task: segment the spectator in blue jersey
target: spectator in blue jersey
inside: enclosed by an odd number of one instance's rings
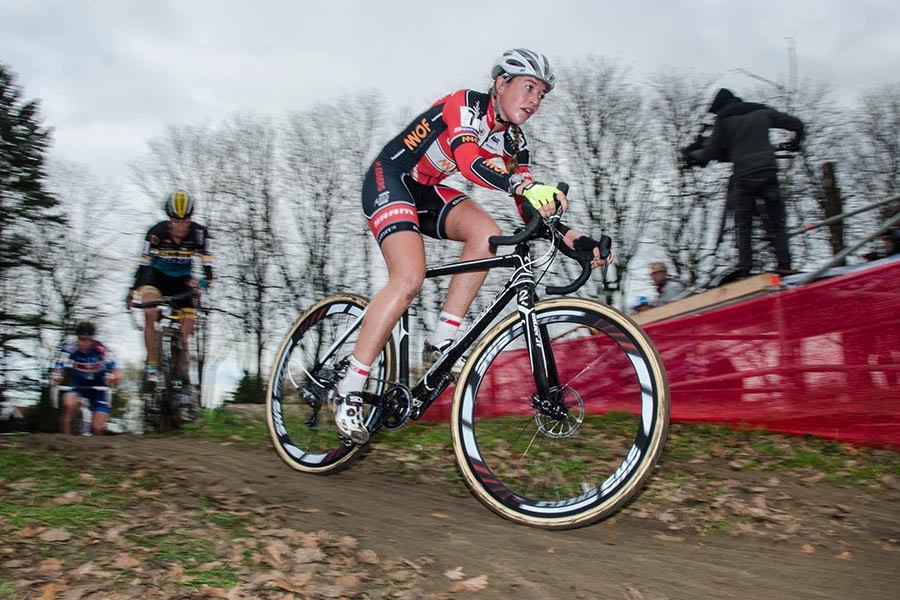
[[[179,188],[165,199],[164,207],[169,219],[155,224],[147,233],[140,261],[127,302],[129,309],[135,296],[143,303],[191,290],[195,291],[195,296],[181,301],[177,305],[185,349],[189,347],[190,338],[194,330],[197,302],[200,291],[213,281],[212,258],[208,250],[208,233],[206,228],[192,221],[195,204],[192,197]],[[158,334],[155,327],[159,312],[154,308],[145,309],[146,381],[156,383],[158,376]],[[203,272],[203,278],[199,280],[193,277],[194,256],[199,256]]]
[[[95,328],[92,322],[84,321],[77,324],[75,328],[76,340],[64,342],[51,375],[52,382],[57,384],[61,382],[66,368],[71,367],[71,387],[75,388],[65,393],[61,399],[60,431],[65,434],[70,434],[75,411],[80,409],[83,402],[89,402],[88,407],[92,413],[91,430],[93,435],[102,435],[111,409],[111,395],[109,389],[90,389],[99,386],[111,387],[117,385],[120,379],[120,372],[111,354],[105,345],[94,338]]]

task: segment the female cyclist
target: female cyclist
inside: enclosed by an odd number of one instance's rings
[[[337,387],[335,399],[335,420],[340,431],[358,445],[366,442],[369,435],[363,420],[362,399],[357,392],[363,389],[371,366],[394,326],[423,286],[426,265],[423,236],[464,242],[460,261],[488,258],[496,252],[488,243],[489,236],[502,234],[500,228],[481,206],[463,193],[440,183],[456,172],[476,184],[513,195],[518,203],[529,201],[545,218],[555,213],[554,198],[567,210],[567,198],[558,188],[533,181],[529,166],[529,150],[520,127],[537,112],[545,95],[554,88],[556,77],[546,56],[523,48],[504,51],[491,70],[492,85],[488,93],[462,89],[442,98],[415,119],[383,149],[365,176],[362,194],[363,209],[386,262],[389,279],[368,306],[347,373]],[[437,328],[426,342],[422,357],[428,365],[451,343],[469,307],[485,279],[486,271],[453,275]],[[565,241],[570,246],[593,252],[592,267],[602,264],[598,243],[574,230],[566,230]]]

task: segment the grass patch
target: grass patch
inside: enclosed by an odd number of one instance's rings
[[[231,540],[248,536],[249,519],[245,516],[211,509],[209,500],[198,499],[198,510],[180,509],[195,514],[170,525],[171,516],[160,516],[163,505],[139,495],[141,490],[153,493],[161,484],[152,477],[132,477],[115,471],[115,464],[103,471],[73,464],[61,457],[45,451],[22,451],[14,446],[0,448],[0,538],[16,545],[18,558],[34,561],[50,557],[58,558],[73,567],[84,562],[97,561],[108,569],[113,555],[120,552],[143,555],[161,571],[168,571],[172,565],[181,565],[184,576],[182,586],[192,587],[204,586],[230,588],[239,582],[238,568],[253,565],[248,555],[234,565],[231,556],[218,556],[217,540]],[[108,544],[98,549],[94,538],[126,523],[132,528],[123,537],[130,542],[124,547]],[[22,543],[23,536],[33,539],[42,530],[64,529],[73,535],[63,543]],[[12,583],[0,581],[0,597],[10,597],[18,592]],[[126,570],[121,577],[134,577]]]
[[[270,446],[270,440],[264,418],[239,417],[230,413],[223,406],[215,409],[202,412],[201,417],[197,422],[184,426],[181,433],[187,437],[202,439],[223,439],[239,441],[260,448]]]

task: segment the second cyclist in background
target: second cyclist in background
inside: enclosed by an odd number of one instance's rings
[[[61,433],[70,434],[75,413],[85,401],[89,403],[88,407],[92,414],[90,428],[92,435],[100,435],[104,433],[107,420],[111,411],[111,395],[108,389],[92,389],[99,386],[116,386],[120,378],[120,372],[106,346],[94,338],[95,328],[92,322],[82,321],[75,326],[76,340],[63,342],[60,354],[50,376],[52,381],[57,384],[62,383],[65,368],[72,367],[71,382],[72,389],[63,394],[61,401],[60,428]]]
[[[169,219],[155,224],[147,233],[138,267],[127,303],[130,308],[135,296],[143,303],[193,290],[196,296],[179,302],[177,306],[185,349],[189,347],[190,338],[193,333],[199,294],[213,281],[212,258],[208,249],[208,233],[206,228],[192,220],[195,204],[192,197],[184,190],[178,189],[165,199],[164,208]],[[156,308],[144,309],[145,317],[144,337],[146,348],[146,382],[156,383],[158,376],[158,333],[154,325],[159,315]],[[198,280],[193,277],[194,256],[199,256],[203,272],[203,278]],[[190,359],[187,352],[185,360]]]

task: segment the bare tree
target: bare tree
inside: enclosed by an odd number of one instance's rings
[[[881,86],[863,95],[852,121],[854,132],[850,144],[854,151],[854,158],[850,163],[847,176],[851,186],[861,198],[863,205],[900,195],[900,82]],[[881,215],[883,219],[893,215],[900,209],[898,203],[884,207]]]
[[[288,115],[283,147],[284,157],[285,208],[290,216],[284,223],[292,240],[290,249],[293,260],[284,266],[292,271],[292,280],[302,282],[302,288],[295,291],[295,298],[307,304],[327,293],[343,289],[371,294],[373,290],[373,243],[366,226],[361,206],[361,188],[364,175],[384,141],[382,100],[372,95],[357,95]]]
[[[637,86],[629,82],[629,71],[614,62],[599,57],[590,57],[580,61],[563,65],[559,70],[563,84],[548,97],[547,106],[542,108],[546,128],[539,129],[535,138],[542,143],[534,155],[537,168],[556,173],[571,185],[570,212],[572,225],[593,237],[605,234],[613,238],[619,266],[617,273],[620,291],[630,263],[637,252],[653,210],[652,174],[657,158],[644,100]],[[587,287],[583,293],[596,295],[599,290]],[[607,292],[607,302],[612,302],[612,295]]]
[[[277,209],[277,137],[275,128],[268,118],[239,114],[221,130],[219,140],[224,171],[216,196],[225,210],[222,220],[224,235],[220,240],[223,296],[221,309],[231,317],[232,328],[229,341],[246,349],[243,357],[250,359],[251,364],[247,371],[261,378],[264,374],[263,359],[266,347],[274,342],[273,326],[275,315],[284,304],[290,286],[281,267],[285,261]]]
[[[122,215],[120,192],[110,183],[102,184],[93,179],[85,168],[70,164],[53,163],[51,167],[48,188],[60,202],[69,219],[65,226],[39,228],[35,231],[36,255],[49,267],[45,273],[42,298],[47,307],[47,320],[50,325],[44,332],[57,331],[57,335],[50,342],[50,348],[55,348],[60,340],[73,329],[76,319],[101,318],[109,315],[110,310],[121,309],[122,287],[125,283],[114,274],[122,274],[122,258],[114,250],[122,237],[115,225]]]
[[[707,93],[713,82],[713,76],[675,70],[657,73],[650,81],[650,105],[658,141],[657,186],[661,202],[652,215],[652,222],[656,233],[653,243],[661,249],[665,259],[672,263],[682,279],[689,283],[696,283],[715,269],[717,251],[727,256],[733,252],[722,244],[725,237],[723,233],[727,184],[730,167],[726,166],[708,168],[703,170],[686,168],[681,159],[681,149],[692,143],[709,119],[706,115],[709,104]]]

